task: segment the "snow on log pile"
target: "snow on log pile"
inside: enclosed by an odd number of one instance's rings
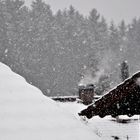
[[[56,140],[99,140],[99,137],[85,125],[80,122],[74,115],[59,106],[57,106],[58,104],[46,97],[36,88],[26,83],[25,79],[11,71],[6,65],[0,63],[0,140]]]

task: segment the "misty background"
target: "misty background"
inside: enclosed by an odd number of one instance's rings
[[[90,11],[94,8],[96,8],[100,14],[104,16],[109,23],[112,19],[113,20],[118,24],[120,22],[124,19],[126,23],[132,22],[130,21],[135,17],[139,17],[140,10],[139,5],[140,5],[140,1],[138,0],[118,0],[81,0],[83,1],[79,0],[42,0],[44,1],[48,4],[52,6],[51,7],[54,13],[56,13],[59,9],[64,10],[64,9],[68,9],[70,5],[73,5],[75,8],[77,10],[82,14],[85,16],[88,16]],[[25,0],[26,5],[29,7],[32,1],[32,0]]]
[[[129,1],[128,11],[130,7],[130,16],[125,16],[126,13],[119,13],[126,10],[124,1],[120,5],[120,9],[117,9],[118,13],[119,16],[113,16],[113,20],[109,22],[108,18],[103,17],[107,12],[102,11],[104,6],[107,7],[106,3],[100,2],[100,10],[94,8],[94,4],[89,3],[92,8],[85,8],[89,10],[84,12],[75,6],[70,5],[66,10],[63,6],[61,11],[53,7],[55,10],[51,10],[51,6],[41,0],[30,1],[30,5],[20,0],[10,1],[12,0],[6,0],[4,1],[0,1],[0,61],[10,66],[12,70],[21,75],[31,84],[36,86],[41,89],[44,94],[48,96],[65,95],[76,95],[79,84],[85,85],[91,83],[95,84],[97,94],[103,94],[116,85],[121,82],[120,73],[120,65],[125,59],[128,62],[130,74],[131,75],[140,69],[140,65],[139,61],[140,55],[140,19],[138,14],[136,8],[131,9],[134,4],[135,7],[139,6],[133,0],[133,5]],[[117,4],[113,3],[108,4],[108,17],[112,18],[112,13],[110,8],[111,6],[114,10],[113,5],[117,8]],[[118,22],[123,14],[125,20]],[[78,1],[81,8],[85,3]],[[88,0],[86,5],[89,6]],[[102,14],[98,11],[104,12]],[[99,5],[96,2],[95,5]],[[126,14],[129,15],[129,12]]]

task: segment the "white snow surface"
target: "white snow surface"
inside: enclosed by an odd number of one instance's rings
[[[72,111],[72,106],[65,107],[57,103],[46,97],[42,94],[40,90],[26,83],[25,79],[11,71],[9,67],[1,63],[0,64],[0,140],[86,140],[100,140],[100,137],[85,124],[80,120],[76,112]],[[79,111],[85,107],[83,106],[79,106]]]
[[[94,117],[89,120],[78,116],[77,113],[86,108],[84,105],[76,103],[77,102],[71,103],[62,103],[56,102],[47,97],[42,94],[40,90],[28,84],[25,79],[11,71],[6,65],[0,63],[0,140],[114,140],[115,135],[121,140],[140,140],[140,127],[139,116],[135,116],[131,118],[129,118],[126,116],[120,116],[121,119],[129,119],[129,123],[125,124],[117,123],[114,119],[109,116],[104,118]]]
[[[134,117],[129,117],[125,115],[121,115],[120,117],[119,115],[120,122],[121,120],[128,121],[128,123],[120,123],[116,122],[116,119],[111,117],[112,116],[107,116],[103,118],[96,116],[89,120],[84,118],[82,120],[85,125],[97,135],[102,139],[100,140],[115,140],[115,136],[116,137],[120,138],[117,140],[140,140],[140,116],[136,115],[132,116]],[[75,103],[58,103],[59,105],[60,106],[64,108],[64,109],[68,108],[70,109],[69,111],[74,115],[76,115],[78,111],[82,109],[85,106]]]

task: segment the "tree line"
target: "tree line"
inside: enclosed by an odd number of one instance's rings
[[[104,73],[100,77],[96,84],[99,94],[108,89],[116,83],[119,83],[118,68],[118,64],[122,61],[127,59],[130,64],[130,72],[132,73],[139,69],[140,65],[138,61],[140,53],[140,19],[133,18],[132,23],[126,25],[124,20],[118,26],[112,21],[111,23],[107,23],[105,18],[95,9],[92,9],[88,16],[84,16],[81,14],[72,6],[64,10],[59,10],[54,14],[50,6],[41,0],[36,0],[32,2],[30,7],[26,6],[24,1],[20,0],[0,0],[0,61],[8,65],[12,70],[21,75],[30,83],[41,89],[44,94],[49,96],[60,95],[69,95],[76,94],[78,83],[86,70],[90,70],[94,79],[94,74],[101,69],[104,69]]]

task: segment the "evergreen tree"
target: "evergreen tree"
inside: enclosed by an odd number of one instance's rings
[[[113,21],[112,20],[109,30],[109,44],[111,49],[117,54],[118,53],[120,48],[118,47],[120,47],[119,36],[118,30]]]
[[[3,9],[2,7],[3,11],[3,20],[5,25],[3,26],[4,32],[3,31],[3,36],[5,40],[3,45],[5,46],[5,61],[7,61],[7,63],[17,63],[18,65],[17,59],[18,61],[19,55],[18,48],[19,46],[18,41],[19,41],[21,36],[20,31],[20,26],[21,22],[22,22],[20,18],[20,13],[19,15],[22,6],[24,5],[24,2],[19,0],[11,1],[13,0],[5,0],[3,3]]]
[[[100,13],[99,15],[96,9],[93,9],[90,13],[89,18],[88,16],[89,23],[88,27],[89,25],[89,31],[91,31],[91,37],[93,38],[91,38],[94,45],[96,45],[97,42],[98,44],[99,38],[98,25],[99,25]]]
[[[126,58],[129,62],[131,67],[131,73],[133,73],[139,70],[140,69],[140,65],[138,59],[139,61],[140,55],[139,51],[140,53],[140,19],[135,19],[137,18],[133,19],[132,23],[131,24],[130,23],[128,27],[127,38],[127,45],[126,56],[125,60]]]
[[[121,64],[121,77],[122,81],[123,81],[129,77],[129,69],[127,61],[123,61]]]
[[[4,2],[0,1],[0,57],[1,61],[4,61],[5,57],[5,51],[7,47],[8,43],[7,45],[8,42],[7,37],[7,26],[6,26],[4,13],[5,7]]]
[[[121,58],[124,59],[125,54],[127,47],[127,26],[126,26],[124,21],[122,21],[119,26],[118,29],[120,41],[120,50]]]
[[[109,48],[109,39],[108,26],[104,17],[102,17],[100,22],[99,23],[99,30],[98,28],[99,36],[99,43],[100,41],[99,46],[99,50],[102,57],[103,53],[106,53]]]
[[[93,25],[94,23],[95,27],[98,22],[100,17],[100,15],[97,11],[96,9],[92,9],[89,16],[89,19],[92,23]]]
[[[127,30],[127,27],[124,20],[122,20],[119,26],[119,33],[121,38],[124,39],[125,39]]]
[[[100,77],[99,81],[96,86],[95,91],[96,94],[98,95],[102,95],[106,93],[110,88],[110,82],[111,82],[108,76],[106,75],[104,75]]]

